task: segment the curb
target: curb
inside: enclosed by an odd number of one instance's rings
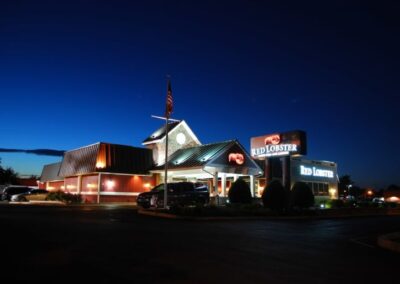
[[[184,216],[158,211],[151,210],[145,209],[140,209],[136,212],[141,215],[170,219],[175,219],[193,221],[243,221],[250,220],[273,220],[277,221],[282,220],[282,221],[289,220],[316,220],[331,219],[354,218],[371,217],[375,217],[394,216],[387,214],[365,214],[343,215],[320,215],[298,216],[231,216],[209,217],[204,217]]]
[[[397,233],[386,234],[388,235],[383,235],[378,237],[378,245],[383,248],[389,250],[399,253],[400,253],[400,232],[395,232]]]
[[[159,217],[170,219],[185,219],[184,217],[168,213],[163,212],[151,211],[143,209],[140,209],[137,211],[138,213],[139,214],[148,216]]]
[[[19,202],[11,202],[11,200],[8,204],[28,205],[59,205],[61,206],[66,205],[66,204],[60,201],[37,201]]]

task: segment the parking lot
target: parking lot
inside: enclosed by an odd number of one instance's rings
[[[208,222],[161,219],[137,215],[135,208],[131,206],[27,206],[0,204],[1,248],[1,275],[13,281],[33,281],[66,283],[86,281],[104,283],[132,282],[143,283],[203,283],[207,282],[258,283],[348,283],[368,281],[398,283],[397,272],[400,262],[399,255],[376,246],[376,238],[379,234],[400,231],[400,217],[378,217],[323,220],[272,221],[268,220]]]

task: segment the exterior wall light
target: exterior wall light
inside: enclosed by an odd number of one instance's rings
[[[387,197],[387,201],[392,202],[399,202],[400,200],[397,196],[392,196],[388,198]]]
[[[96,164],[96,168],[98,169],[102,169],[105,168],[105,163],[100,161],[99,160]]]
[[[111,179],[110,179],[106,181],[106,185],[107,189],[111,189],[110,190],[114,188],[115,184],[115,181]]]

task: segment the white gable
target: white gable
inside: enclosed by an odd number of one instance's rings
[[[169,156],[179,149],[187,148],[197,146],[202,144],[197,137],[191,129],[183,119],[178,125],[168,132],[168,156]],[[164,135],[161,139],[145,144],[147,148],[153,149],[153,159],[155,164],[158,165],[163,164],[165,160],[165,144],[166,136]]]

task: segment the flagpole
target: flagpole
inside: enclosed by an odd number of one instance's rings
[[[164,209],[167,209],[167,196],[168,184],[167,180],[168,162],[168,120],[169,120],[168,116],[166,116],[165,131],[166,135],[165,146],[165,165],[164,184]]]
[[[168,75],[167,88],[166,110],[165,113],[165,133],[166,137],[165,142],[165,163],[164,184],[164,209],[168,209],[168,156],[168,141],[169,139],[168,122],[173,109],[172,92],[170,80],[169,76]]]

